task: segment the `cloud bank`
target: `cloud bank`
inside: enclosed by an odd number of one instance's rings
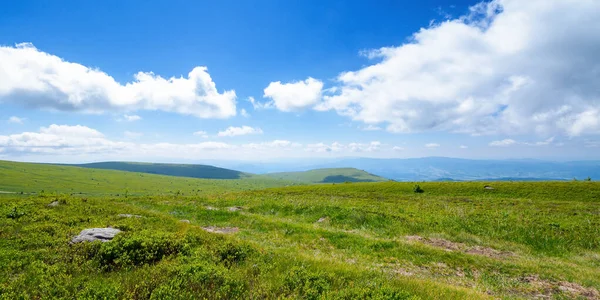
[[[186,77],[172,77],[167,79],[150,72],[138,72],[131,83],[121,84],[109,75],[97,69],[64,60],[59,57],[40,51],[31,44],[24,43],[13,47],[0,46],[0,102],[11,102],[29,107],[68,111],[76,111],[96,113],[114,111],[157,110],[195,116],[199,118],[228,118],[236,115],[236,93],[232,90],[219,93],[206,67],[194,67]]]
[[[461,17],[434,24],[413,34],[405,44],[368,51],[364,54],[375,62],[359,70],[342,72],[337,77],[333,87],[324,91],[316,78],[289,84],[271,83],[265,90],[265,96],[273,99],[276,107],[284,112],[297,108],[308,107],[321,111],[333,111],[366,124],[385,126],[388,131],[401,133],[431,131],[457,132],[476,135],[493,134],[525,134],[574,136],[600,133],[600,91],[597,87],[600,80],[600,17],[600,1],[544,0],[497,0],[472,6],[469,13]]]

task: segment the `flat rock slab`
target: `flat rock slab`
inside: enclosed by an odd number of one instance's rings
[[[139,215],[127,214],[119,214],[118,217],[125,218],[141,218],[143,217]]]
[[[242,210],[244,208],[237,206],[233,206],[235,207],[230,207],[229,206],[228,211],[234,212]]]
[[[183,220],[179,220],[179,222],[184,223],[189,223],[187,224],[191,223],[190,220],[184,219]]]
[[[107,242],[113,239],[117,234],[121,232],[121,230],[114,228],[92,228],[90,229],[86,229],[82,230],[80,234],[72,239],[70,243],[76,243],[88,241],[92,242],[98,240],[103,242]]]
[[[55,201],[51,202],[49,205],[48,203],[48,207],[54,207],[59,206],[59,202],[58,201]]]
[[[208,232],[215,233],[226,234],[230,234],[239,232],[239,228],[235,227],[221,227],[209,226],[207,227],[202,227],[202,229]]]
[[[484,186],[484,189],[491,190],[495,189],[494,188],[490,186]]]

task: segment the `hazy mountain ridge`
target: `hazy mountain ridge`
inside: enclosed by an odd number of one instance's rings
[[[400,181],[431,181],[443,179],[448,179],[460,181],[471,180],[570,180],[574,178],[583,179],[589,177],[596,179],[600,178],[600,161],[573,161],[561,162],[530,159],[492,160],[479,160],[439,157],[428,157],[424,158],[394,159],[358,158],[332,159],[311,164],[305,160],[297,163],[290,160],[275,162],[253,163],[213,161],[212,164],[234,168],[246,172],[259,173],[303,171],[322,168],[356,168],[378,176]]]

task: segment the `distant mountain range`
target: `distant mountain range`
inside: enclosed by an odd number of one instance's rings
[[[352,158],[311,161],[307,160],[295,161],[290,160],[278,162],[250,163],[227,161],[212,161],[211,164],[252,173],[290,172],[324,168],[356,168],[378,176],[399,181],[437,181],[442,180],[457,181],[480,180],[559,180],[584,179],[589,176],[593,179],[600,179],[600,161],[581,161],[559,162],[529,159],[513,160],[478,160],[437,157],[428,157],[424,158],[398,159]]]
[[[259,178],[279,179],[291,182],[306,183],[330,183],[353,182],[370,182],[387,181],[387,179],[353,168],[332,168],[295,172],[287,172],[257,175],[249,172],[243,172],[209,165],[193,164],[176,164],[154,163],[126,162],[98,162],[94,163],[69,165],[78,167],[94,169],[114,170],[162,175],[208,179],[228,179]]]

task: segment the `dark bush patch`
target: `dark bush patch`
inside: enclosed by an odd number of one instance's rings
[[[331,277],[327,274],[317,271],[310,271],[303,267],[293,267],[286,275],[284,279],[284,285],[287,291],[297,295],[304,299],[317,299],[325,292],[331,288]]]
[[[248,245],[238,245],[228,242],[217,248],[217,254],[220,261],[224,263],[227,267],[231,267],[232,265],[240,263],[246,260],[247,257],[252,253],[253,249]]]
[[[424,191],[418,184],[414,186],[413,191],[416,193],[424,193]]]
[[[133,235],[123,234],[115,237],[112,241],[104,243],[95,242],[93,243],[84,243],[84,251],[89,258],[93,259],[99,264],[102,269],[109,270],[132,266],[137,266],[156,262],[168,256],[187,252],[186,244],[180,239],[167,235]]]

